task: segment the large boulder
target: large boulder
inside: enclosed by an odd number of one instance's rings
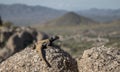
[[[27,46],[33,43],[33,42],[38,40],[39,37],[39,41],[40,40],[48,38],[48,35],[44,33],[40,33],[35,30],[35,29],[28,27],[22,27],[12,28],[2,27],[0,30],[0,62],[1,62],[13,54],[22,50]]]
[[[10,57],[5,61],[0,64],[0,71],[7,72],[7,71],[12,72],[78,72],[77,68],[77,64],[76,60],[72,58],[69,54],[64,51],[57,46],[51,46],[43,50],[44,56],[48,62],[51,66],[52,67],[47,67],[46,64],[45,65],[43,61],[40,57],[38,53],[34,50],[31,49],[33,48],[28,48],[30,47],[24,49],[24,50],[18,53],[17,53]]]
[[[8,40],[6,43],[5,47],[0,50],[1,54],[0,52],[0,60],[1,58],[0,62],[4,60],[8,57],[17,52],[22,50],[23,49],[28,45],[34,42],[32,41],[34,40],[32,35],[28,32],[27,31],[23,31],[21,32],[17,32],[12,35]]]
[[[33,36],[35,41],[37,41],[49,38],[49,37],[46,33],[37,31],[33,28],[29,27],[19,27],[15,29],[15,32],[20,32],[25,31],[29,33]]]
[[[27,31],[23,31],[19,33],[19,37],[21,41],[22,39],[22,43],[24,48],[28,45],[32,43],[33,43],[35,37],[33,37],[33,35]]]
[[[13,51],[12,50],[5,47],[2,49],[0,49],[0,63],[5,60],[11,55],[13,54]]]
[[[6,47],[12,51],[13,52],[17,51],[24,48],[24,44],[22,38],[20,37],[20,33],[16,33],[12,35],[8,40],[6,44]]]
[[[114,48],[109,48],[102,46],[98,47],[94,47],[90,49],[84,51],[82,58],[78,60],[78,64],[79,72],[120,72],[120,49]]]
[[[14,34],[8,39],[8,42],[7,42],[5,47],[1,49],[0,50],[0,62],[1,62],[16,52],[22,50],[24,47],[23,40],[20,38],[18,33]]]

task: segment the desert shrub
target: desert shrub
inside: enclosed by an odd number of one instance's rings
[[[77,55],[82,54],[84,50],[91,48],[94,42],[90,41],[91,42],[84,41],[80,41],[78,42],[72,39],[70,40],[68,40],[63,42],[63,46],[64,46],[70,49],[70,53],[73,55]]]
[[[113,46],[119,48],[120,48],[120,37],[108,37],[109,41],[109,42],[104,45],[106,46],[110,47],[108,46]]]

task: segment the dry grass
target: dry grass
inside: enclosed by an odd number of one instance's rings
[[[86,36],[91,37],[95,38],[99,37],[98,36],[100,32],[102,34],[104,38],[109,39],[110,39],[110,42],[106,44],[106,46],[110,46],[114,44],[115,42],[120,43],[120,41],[118,41],[118,39],[111,37],[114,35],[108,35],[114,32],[118,33],[113,36],[120,36],[120,31],[119,27],[120,29],[120,24],[116,23],[118,24],[115,23],[105,24],[100,23],[102,24],[90,24],[84,25],[86,24],[74,25],[69,25],[71,26],[66,25],[62,26],[64,25],[59,26],[51,25],[42,25],[34,26],[38,31],[42,31],[52,35],[60,35],[64,37],[65,38],[67,38],[71,36],[77,35],[77,34],[81,36],[81,34],[84,38],[84,31],[89,30],[87,31],[91,30],[96,31],[94,32],[98,35],[95,36],[91,34]],[[76,41],[75,39],[64,40],[62,43],[62,45],[66,48],[68,48],[70,54],[77,55],[78,55],[82,54],[84,50],[92,47],[95,42],[93,41],[88,41],[90,42],[86,41],[81,41],[79,37],[78,39],[80,41]],[[116,37],[119,38],[120,40],[120,37]],[[105,36],[103,35],[104,33],[105,35]]]

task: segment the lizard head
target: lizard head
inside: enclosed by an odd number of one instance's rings
[[[53,36],[52,35],[51,40],[55,40],[59,39],[59,36],[55,35],[56,36]]]

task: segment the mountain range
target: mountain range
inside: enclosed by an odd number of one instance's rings
[[[113,9],[115,10],[111,9],[101,9],[93,8],[88,10],[84,10],[76,11],[76,13],[79,13],[77,14],[82,15],[86,17],[90,18],[96,21],[103,22],[108,22],[118,19],[120,19],[120,9]]]
[[[69,12],[65,14],[64,15],[57,18],[53,20],[51,20],[44,24],[51,25],[73,25],[86,24],[92,24],[97,23],[97,22],[91,19],[77,14],[73,12]]]
[[[14,24],[21,25],[27,25],[34,24],[43,23],[47,21],[48,20],[53,19],[62,15],[66,12],[62,10],[57,10],[41,6],[30,6],[22,4],[14,4],[10,5],[0,4],[0,14],[3,20],[6,21],[10,21],[14,23]]]
[[[55,19],[58,18],[59,18],[65,14],[69,12],[68,11],[62,10],[58,10],[46,7],[40,6],[31,6],[23,4],[13,4],[9,5],[5,4],[0,4],[0,15],[4,21],[10,21],[17,25],[24,25],[39,24],[43,24],[50,21]],[[83,17],[88,19],[88,18],[92,20],[102,22],[106,22],[118,19],[120,19],[120,9],[113,10],[111,9],[97,9],[93,8],[95,9],[85,10],[73,11]],[[72,21],[71,19],[70,21]]]

